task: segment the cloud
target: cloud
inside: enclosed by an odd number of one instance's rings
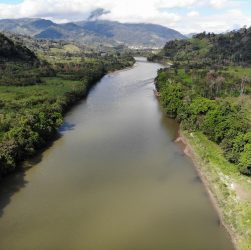
[[[229,3],[229,1],[225,0],[211,0],[210,3],[211,6],[217,8],[222,8],[228,5]]]
[[[177,28],[179,27],[182,32],[186,33],[191,32],[191,33],[201,31],[205,31],[218,33],[232,30],[238,28],[242,27],[247,24],[251,24],[251,16],[246,14],[240,9],[231,9],[233,10],[228,10],[223,13],[220,12],[218,13],[213,14],[209,16],[205,15],[195,16],[187,18],[187,20],[183,19],[182,18],[182,23],[178,22],[177,22],[175,27],[173,28]],[[186,31],[189,30],[188,32]]]
[[[191,11],[187,13],[187,16],[190,17],[195,17],[199,16],[199,12],[195,11]]]
[[[62,22],[84,20],[88,18],[91,12],[97,9],[102,9],[106,10],[99,18],[124,22],[149,22],[162,25],[173,28],[185,33],[192,32],[199,32],[204,30],[220,32],[231,29],[233,27],[241,26],[251,23],[250,15],[244,13],[242,5],[244,3],[248,4],[248,0],[242,0],[240,1],[234,0],[157,0],[96,0],[25,0],[21,3],[17,4],[0,4],[0,18],[10,18],[33,17],[47,18],[57,22]],[[210,9],[212,14],[201,14],[206,10]],[[186,15],[183,14],[185,11]]]
[[[108,14],[111,12],[102,8],[98,8],[96,9],[90,13],[90,15],[87,20],[95,20],[99,18],[103,15]]]

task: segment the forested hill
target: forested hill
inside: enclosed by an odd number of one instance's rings
[[[251,65],[251,27],[249,28],[243,28],[237,31],[233,31],[223,34],[205,33],[198,34],[194,36],[190,39],[184,40],[178,40],[167,42],[165,46],[157,57],[163,57],[171,59],[173,61],[186,62],[190,64],[193,63],[205,64],[209,65],[213,63],[220,65],[231,65],[235,64],[242,65]]]
[[[39,61],[35,54],[26,47],[23,46],[19,44],[16,44],[11,40],[4,35],[0,33],[0,62],[7,62],[20,61],[28,63],[32,63],[37,62]]]
[[[41,83],[41,76],[46,75],[50,75],[53,73],[48,63],[39,59],[35,54],[35,53],[25,46],[13,41],[13,40],[0,33],[0,85],[12,85],[19,86],[30,85],[34,84]]]
[[[251,176],[251,112],[251,66],[251,28],[243,28],[238,31],[234,31],[224,34],[200,33],[192,38],[185,40],[168,42],[159,54],[152,57],[153,60],[159,60],[171,62],[172,66],[159,72],[157,80],[157,89],[160,93],[160,99],[166,111],[169,115],[178,119],[186,130],[191,131],[200,131],[210,139],[218,144],[224,152],[224,156],[239,169],[241,173]]]

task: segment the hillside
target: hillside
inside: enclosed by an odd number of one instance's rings
[[[15,42],[4,35],[0,33],[0,85],[12,85],[18,86],[31,85],[36,84],[41,82],[41,76],[48,74],[53,74],[53,71],[47,63],[38,59],[34,52],[33,52],[25,46],[20,43]]]
[[[185,37],[173,29],[171,29],[158,25],[152,24],[136,23],[132,24],[107,21],[101,21],[98,20],[94,21],[87,21],[75,23],[82,27],[86,30],[94,33],[98,36],[102,36],[113,40],[119,43],[124,43],[130,46],[157,47],[163,45],[167,41],[175,39],[181,39]]]
[[[11,40],[4,35],[0,33],[0,62],[20,61],[23,62],[29,63],[33,63],[38,60],[34,53],[27,48],[19,44],[16,44]]]
[[[174,30],[160,25],[139,23],[138,24],[130,23],[122,23],[110,21],[91,20],[73,23],[57,24],[49,20],[29,18],[23,19],[4,19],[0,20],[0,31],[7,31],[18,34],[27,35],[38,38],[43,39],[69,40],[73,40],[80,43],[90,45],[97,44],[95,45],[104,44],[112,46],[123,44],[128,46],[139,47],[163,47],[166,42],[167,41],[175,39],[182,39],[186,37]]]
[[[240,139],[250,132],[251,128],[250,111],[250,106],[251,84],[251,28],[243,28],[238,31],[234,31],[224,34],[217,35],[204,33],[196,35],[190,39],[179,41],[174,41],[168,42],[159,54],[152,56],[151,60],[159,60],[172,62],[172,66],[164,71],[159,73],[157,88],[161,93],[163,90],[162,98],[168,114],[180,120],[185,128],[192,131],[201,131],[210,139],[219,145],[222,149],[226,158],[232,163],[236,164],[236,168],[242,173],[247,175],[251,175],[251,163],[249,159],[244,157],[245,154],[251,154],[250,139]],[[242,144],[237,144],[239,139],[243,140]]]
[[[159,57],[163,57],[168,58],[174,61],[194,63],[207,64],[232,65],[236,64],[240,65],[251,64],[251,27],[249,28],[244,28],[237,31],[234,31],[223,34],[203,33],[195,35],[190,39],[184,40],[179,40],[167,42],[165,46],[159,55]]]
[[[216,199],[221,212],[224,223],[235,238],[237,249],[250,249],[251,244],[250,221],[251,208],[250,203],[251,185],[250,181],[251,171],[251,60],[251,28],[244,28],[238,31],[234,31],[224,34],[198,34],[187,40],[168,42],[159,54],[152,56],[150,60],[159,60],[169,64],[170,66],[159,71],[156,81],[156,87],[161,105],[168,116],[176,119],[180,124],[180,139],[187,144],[187,151],[196,164],[206,185],[210,187],[210,191]]]

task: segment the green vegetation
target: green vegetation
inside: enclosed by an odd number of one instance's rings
[[[87,95],[89,88],[105,74],[110,71],[130,66],[134,64],[134,59],[128,55],[108,54],[101,56],[94,54],[89,55],[89,57],[82,57],[82,51],[78,52],[74,45],[68,45],[65,52],[55,53],[52,61],[42,61],[32,52],[27,48],[21,45],[18,45],[11,40],[2,35],[0,37],[0,52],[3,47],[6,54],[1,54],[0,69],[1,69],[0,88],[0,175],[4,175],[16,169],[19,163],[28,157],[32,156],[40,149],[46,146],[50,140],[52,140],[63,121],[63,114],[69,107],[81,98]],[[44,59],[51,58],[43,50],[39,57]],[[73,55],[68,51],[72,51]],[[71,60],[64,60],[68,58]]]
[[[244,91],[241,90],[240,83],[235,81],[235,77],[224,71],[210,71],[207,73],[197,69],[193,69],[184,73],[184,70],[171,68],[169,69],[160,70],[157,80],[156,86],[161,95],[160,101],[165,110],[168,115],[179,120],[183,128],[189,131],[201,131],[211,140],[217,143],[224,151],[224,155],[230,162],[235,163],[242,174],[251,175],[251,163],[250,159],[251,153],[251,129],[250,122],[247,117],[241,106],[237,105],[225,100],[225,96],[248,95],[250,90],[251,85],[248,80]]]
[[[202,33],[195,36],[191,39],[185,40],[168,42],[164,48],[155,58],[167,58],[173,61],[173,65],[169,68],[159,71],[156,85],[157,89],[160,93],[160,100],[166,112],[166,113],[180,121],[183,128],[190,131],[201,131],[211,140],[215,142],[223,149],[225,157],[229,162],[234,163],[241,173],[247,175],[251,175],[251,132],[250,111],[241,99],[247,99],[250,104],[251,84],[250,52],[251,50],[251,28],[248,29],[244,28],[238,31],[218,35]]]
[[[245,176],[239,174],[234,164],[229,163],[224,156],[224,153],[218,145],[210,140],[200,131],[194,132],[182,131],[183,135],[186,139],[188,144],[193,148],[194,155],[193,156],[197,166],[201,171],[206,180],[211,184],[209,187],[216,199],[225,223],[234,235],[233,238],[236,243],[237,249],[244,250],[251,250],[251,230],[250,232],[251,224],[251,209],[250,205],[251,193],[251,184],[249,181],[249,177]]]
[[[238,31],[233,31],[225,34],[221,34],[217,35],[213,33],[203,33],[193,36],[193,38],[185,40],[176,40],[168,42],[163,49],[158,55],[153,55],[151,59],[156,60],[163,58],[169,59],[174,62],[182,63],[182,64],[186,63],[194,68],[199,67],[213,66],[217,65],[221,66],[230,65],[241,65],[243,66],[251,64],[251,27],[249,28],[243,28]]]
[[[2,34],[0,34],[0,85],[18,85],[20,86],[36,84],[41,82],[40,76],[47,75],[54,75],[53,70],[49,67],[48,63],[44,61],[40,61],[34,53],[27,48],[19,44],[14,43],[14,42]]]
[[[209,187],[216,198],[223,215],[224,221],[235,235],[238,249],[251,249],[250,219],[251,211],[250,203],[251,195],[251,187],[250,183],[251,169],[251,69],[251,29],[244,28],[240,30],[218,35],[205,33],[199,34],[188,40],[174,41],[168,42],[160,53],[152,56],[148,59],[171,63],[169,68],[161,69],[156,80],[156,88],[159,93],[160,102],[168,115],[178,120],[181,125],[181,130],[187,141],[194,151],[194,159],[209,183]]]
[[[35,54],[25,47],[22,46],[18,44],[16,44],[11,40],[2,34],[0,34],[0,60],[3,61],[11,61],[16,60],[14,61],[19,61],[27,63],[33,63],[38,62],[37,58],[35,55]]]

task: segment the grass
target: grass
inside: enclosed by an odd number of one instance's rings
[[[50,55],[43,58],[41,55],[41,59],[46,59],[49,63],[53,64],[58,63],[66,63],[66,64],[71,62],[76,63],[80,63],[82,61],[82,57],[78,56],[66,56],[57,54],[53,55],[55,54],[51,55]]]
[[[68,44],[64,46],[64,50],[67,52],[73,53],[77,53],[81,51],[80,48],[75,45],[71,44]]]
[[[12,86],[0,86],[0,99],[4,99],[6,101],[10,100],[8,101],[18,100],[31,96],[36,95],[34,96],[52,97],[60,95],[63,95],[64,93],[73,89],[77,86],[83,85],[83,81],[79,81],[65,80],[58,77],[49,77],[47,78],[43,78],[44,82],[41,84],[26,86],[22,87],[22,86],[18,87]]]
[[[190,39],[191,44],[192,42],[192,47],[197,47],[197,50],[198,56],[205,56],[209,53],[211,46],[208,41],[207,39],[197,39],[191,38],[193,39]]]
[[[185,69],[178,69],[178,76],[181,78],[182,82],[187,83],[190,85],[191,83],[192,85],[192,79],[190,75],[185,72]]]
[[[54,54],[64,54],[68,52],[69,53],[77,53],[81,52],[80,48],[79,48],[76,46],[72,44],[68,44],[66,45],[65,45],[61,48],[50,48],[50,52]]]
[[[4,75],[8,80],[7,84],[0,86],[0,175],[5,175],[15,170],[18,166],[20,162],[36,154],[37,151],[46,146],[47,142],[54,138],[58,128],[63,121],[63,114],[74,104],[79,100],[88,94],[88,89],[103,76],[106,72],[124,68],[133,65],[134,61],[132,57],[126,54],[121,56],[111,55],[104,58],[94,54],[88,58],[80,55],[79,56],[63,55],[56,54],[54,57],[44,54],[45,59],[55,60],[50,68],[43,67],[38,80],[32,74],[27,74],[27,79],[12,78],[12,70],[8,76]],[[19,70],[22,76],[27,72]],[[50,76],[56,74],[56,77],[41,77],[44,76]],[[73,46],[67,49],[73,50]]]
[[[238,77],[247,76],[245,77],[251,78],[251,67],[247,67],[235,66],[231,66],[227,69],[227,73],[228,72]]]
[[[223,153],[219,146],[209,140],[200,132],[189,133],[183,130],[183,134],[194,151],[196,164],[209,183],[209,187],[214,195],[221,210],[225,224],[229,226],[236,237],[237,248],[241,250],[251,250],[251,203],[249,197],[251,193],[251,183],[250,178],[240,175],[237,170],[236,166],[230,163],[224,158]]]
[[[43,83],[35,85],[19,87],[11,86],[0,86],[0,102],[4,102],[4,111],[7,112],[12,110],[15,111],[18,109],[21,109],[31,107],[38,106],[46,102],[49,102],[58,98],[62,98],[68,92],[76,90],[84,85],[83,81],[64,80],[58,77],[48,77],[43,79]]]
[[[243,113],[244,112],[246,116],[246,117],[249,121],[249,122],[251,126],[251,99],[250,95],[242,95],[244,96],[235,97],[231,97],[223,98],[226,100],[232,103],[240,106]]]

